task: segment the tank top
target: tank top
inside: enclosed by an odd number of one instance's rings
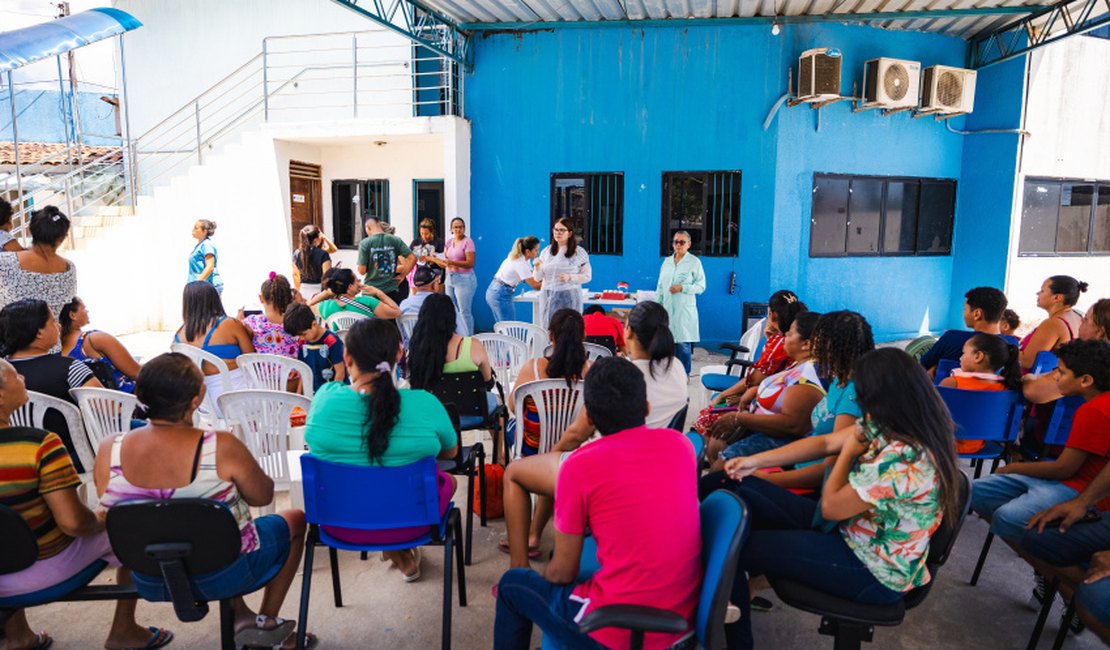
[[[208,345],[210,340],[218,327],[227,317],[222,317],[213,325],[207,333],[200,347],[202,350],[210,353],[221,359],[228,360],[235,359],[242,353],[237,343],[219,344]],[[177,333],[174,338],[175,343],[181,343]]]
[[[233,515],[239,527],[241,539],[241,553],[246,554],[259,549],[259,538],[247,504],[241,498],[235,485],[219,478],[216,467],[217,435],[215,431],[204,431],[195,476],[191,484],[178,488],[146,488],[135,486],[128,481],[123,472],[120,459],[122,443],[127,434],[122,434],[115,439],[111,451],[110,478],[100,503],[105,509],[126,500],[143,499],[201,498],[214,500],[225,504]]]
[[[108,369],[115,381],[118,390],[129,393],[133,393],[135,388],[134,381],[115,367],[111,360],[104,354],[98,359],[91,358],[83,353],[83,344],[85,337],[96,330],[88,332],[82,332],[69,356],[88,365],[95,363],[101,363]]]
[[[444,363],[443,370],[443,374],[453,374],[477,371],[481,368],[472,360],[471,351],[471,345],[472,337],[463,337],[455,360]]]

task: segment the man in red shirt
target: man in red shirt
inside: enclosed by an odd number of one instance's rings
[[[604,628],[588,635],[579,631],[577,622],[592,609],[611,604],[643,605],[673,611],[692,621],[702,578],[700,526],[693,447],[682,435],[668,429],[649,429],[644,425],[648,407],[643,373],[625,358],[611,357],[596,360],[585,379],[584,402],[587,416],[602,438],[571,453],[561,465],[555,488],[555,551],[543,575],[531,569],[509,569],[498,584],[494,648],[506,650],[528,650],[534,623],[559,647],[573,649],[618,648],[630,646],[629,631]],[[587,526],[596,542],[599,570],[587,579],[577,582]],[[646,634],[645,649],[666,649],[685,635]]]
[[[624,351],[625,343],[623,334],[624,326],[621,321],[606,314],[604,308],[599,305],[591,305],[585,309],[583,316],[585,324],[585,334],[588,341],[590,337],[612,337],[615,346],[614,353]]]

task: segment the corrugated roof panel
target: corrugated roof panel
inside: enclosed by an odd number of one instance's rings
[[[668,18],[666,3],[662,0],[642,0],[647,13],[647,19],[656,20]]]
[[[59,19],[0,33],[0,72],[9,71],[36,61],[61,54],[139,27],[143,24],[128,13],[112,8],[96,8]]]
[[[628,17],[623,6],[616,0],[594,0],[605,20],[626,20]]]
[[[643,0],[624,0],[624,8],[630,20],[640,20],[644,19],[648,16],[648,12],[644,5]]]
[[[590,0],[567,0],[567,3],[573,8],[575,13],[582,18],[575,18],[575,20],[579,20],[596,21],[602,19],[602,14]]]
[[[822,15],[830,13],[838,0],[815,0],[810,7],[809,12],[816,15]]]
[[[515,17],[515,21],[534,21],[539,19],[539,15],[523,0],[502,0]]]
[[[717,4],[716,0],[690,0],[690,13],[697,18],[708,18],[717,17]]]
[[[739,0],[739,4],[737,14],[742,17],[750,17],[755,16],[761,3],[761,0]]]

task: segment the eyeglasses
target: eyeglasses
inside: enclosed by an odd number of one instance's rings
[[[674,245],[689,245],[690,242],[689,242],[685,240],[673,240],[672,243]]]
[[[555,233],[567,233],[570,231],[564,228],[556,228],[552,230]]]

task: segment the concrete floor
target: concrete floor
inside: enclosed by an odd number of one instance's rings
[[[995,543],[978,587],[966,584],[988,528],[983,520],[968,518],[949,562],[938,575],[936,585],[923,605],[910,612],[901,627],[876,629],[874,642],[864,647],[880,649],[987,648],[1024,648],[1037,616],[1026,604],[1032,586],[1031,571],[1005,544]],[[443,556],[441,548],[425,548],[422,581],[405,585],[399,573],[373,557],[363,563],[355,553],[339,552],[345,604],[340,610],[333,606],[326,553],[318,550],[313,574],[309,628],[322,639],[319,647],[343,649],[383,648],[433,648],[439,646]],[[468,607],[458,608],[456,591],[453,630],[455,648],[491,648],[495,604],[490,590],[509,563],[495,545],[505,532],[502,520],[495,520],[488,528],[474,527],[473,565],[467,567]],[[61,603],[32,609],[28,614],[33,629],[50,631],[57,648],[99,648],[107,632],[112,605],[108,603]],[[755,638],[762,648],[830,648],[833,640],[817,635],[819,618],[781,605],[770,592],[764,593],[777,604],[773,612],[753,613]],[[204,621],[187,624],[176,621],[171,605],[140,602],[137,617],[142,624],[167,626],[175,632],[174,650],[218,648],[218,611],[216,606]],[[155,333],[127,337],[131,352],[148,357],[168,347],[169,334]],[[1064,647],[1076,649],[1104,647],[1092,633],[1086,632],[1070,638]],[[281,614],[295,619],[301,586],[301,577],[296,578]],[[1049,619],[1040,647],[1050,648],[1059,623],[1058,613]],[[695,354],[695,367],[721,361],[699,349]],[[692,408],[701,397],[694,379],[691,388]],[[455,503],[465,504],[465,492],[458,493]],[[260,596],[254,595],[247,601],[255,606]],[[544,552],[551,548],[549,529]]]

